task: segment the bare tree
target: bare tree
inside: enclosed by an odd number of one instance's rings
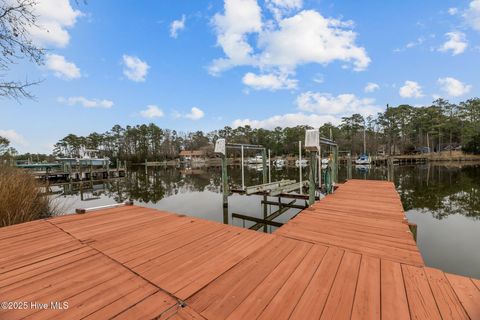
[[[37,18],[34,13],[34,9],[37,4],[37,0],[2,0],[0,3],[0,49],[1,53],[0,60],[0,98],[4,97],[16,99],[25,98],[33,98],[32,94],[28,90],[31,86],[39,83],[41,81],[30,81],[27,79],[23,81],[17,80],[7,80],[6,78],[11,66],[21,60],[26,59],[39,65],[43,64],[45,49],[38,46],[32,41],[30,30],[40,27],[36,23]]]

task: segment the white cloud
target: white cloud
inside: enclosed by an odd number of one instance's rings
[[[225,0],[224,14],[216,14],[212,20],[217,36],[217,45],[223,49],[225,57],[214,60],[210,66],[210,73],[215,74],[236,66],[251,66],[263,70],[293,74],[298,65],[310,63],[316,63],[325,65],[335,61],[347,62],[353,65],[355,70],[365,70],[371,61],[364,48],[355,44],[357,34],[352,30],[353,22],[324,17],[315,10],[304,10],[289,17],[281,18],[274,21],[262,21],[261,9],[256,0]],[[302,1],[269,1],[267,6],[284,9],[299,9]]]
[[[190,113],[184,115],[185,118],[192,120],[198,120],[204,117],[204,112],[200,109],[196,107],[192,107]]]
[[[446,77],[444,78],[439,78],[437,82],[440,86],[443,92],[445,92],[448,96],[455,97],[461,96],[471,91],[472,85],[468,85],[454,78],[450,77]]]
[[[280,20],[283,16],[296,10],[298,10],[302,8],[303,4],[303,0],[265,0],[267,8],[271,11],[274,16],[276,20]]]
[[[80,105],[86,108],[103,108],[107,109],[111,108],[114,104],[113,101],[108,100],[104,99],[88,99],[82,96],[78,96],[76,97],[68,97],[70,98],[58,97],[57,100],[58,102],[72,106],[75,105]]]
[[[178,32],[184,29],[185,27],[186,16],[183,14],[181,18],[181,19],[173,21],[170,26],[170,37],[175,38],[175,40],[178,36]]]
[[[137,57],[123,54],[123,62],[124,66],[123,73],[126,77],[133,81],[138,82],[144,82],[147,74],[150,67],[146,62],[141,60]]]
[[[311,10],[305,10],[292,17],[283,19],[279,23],[279,28],[275,30],[268,30],[259,34],[259,47],[263,49],[259,59],[262,65],[284,68],[288,69],[293,69],[300,64],[310,63],[327,64],[336,60],[353,63],[355,70],[364,70],[370,64],[370,59],[367,55],[364,48],[355,46],[356,33],[351,30],[351,23],[324,17],[318,12]]]
[[[159,118],[164,116],[164,114],[163,112],[158,106],[154,105],[148,105],[146,109],[141,111],[140,110],[140,115],[145,118]]]
[[[337,115],[357,113],[364,115],[374,114],[380,110],[375,104],[375,100],[370,98],[364,98],[362,99],[357,97],[353,94],[341,94],[337,96],[334,96],[328,93],[310,92],[305,92],[299,95],[296,100],[297,107],[301,110],[319,114],[333,114]]]
[[[465,34],[461,32],[455,31],[454,32],[450,32],[445,34],[445,36],[449,39],[437,50],[444,52],[452,51],[452,55],[456,55],[460,54],[464,52],[468,45]]]
[[[423,96],[422,89],[422,88],[417,82],[413,81],[407,80],[404,84],[399,90],[399,93],[401,97],[406,98],[419,98]]]
[[[297,107],[300,112],[277,115],[261,120],[251,119],[237,119],[231,124],[234,127],[249,125],[255,128],[266,128],[271,129],[278,126],[283,127],[290,127],[298,125],[309,125],[313,127],[319,127],[328,122],[337,125],[341,123],[341,117],[345,115],[350,115],[356,113],[366,116],[375,114],[382,110],[375,103],[375,99],[362,99],[357,97],[353,94],[342,94],[335,96],[328,93],[304,92],[298,96],[296,101]]]
[[[253,49],[247,41],[247,34],[260,31],[262,27],[261,16],[261,10],[256,0],[225,0],[224,9],[224,14],[216,13],[212,20],[214,26],[217,34],[217,45],[221,46],[227,58],[215,59],[210,67],[210,73],[217,74],[224,70],[237,65],[242,65],[255,64],[254,60],[251,56]]]
[[[371,82],[367,83],[367,84],[364,89],[364,92],[369,93],[373,92],[379,89],[380,88],[378,84]]]
[[[56,77],[68,80],[80,78],[81,74],[80,69],[72,62],[67,61],[64,56],[59,55],[55,54],[48,54],[46,57],[45,65],[47,69],[53,71]]]
[[[469,7],[465,12],[463,16],[468,24],[475,30],[480,31],[480,0],[474,0],[470,2]]]
[[[30,27],[29,31],[35,42],[41,45],[51,45],[59,47],[64,47],[69,44],[70,37],[68,29],[74,26],[78,17],[83,14],[78,10],[73,9],[70,4],[69,0],[41,0],[34,6],[34,13],[37,17],[37,27]]]
[[[253,73],[249,72],[243,76],[242,82],[246,85],[256,90],[267,90],[274,91],[282,89],[293,89],[297,88],[298,81],[294,79],[289,79],[287,75],[283,74],[265,74],[257,75]]]
[[[29,144],[25,138],[20,134],[15,131],[16,130],[8,129],[6,130],[0,129],[0,136],[6,138],[13,144],[15,144],[21,146],[28,146]]]
[[[249,125],[253,128],[258,128],[273,129],[276,127],[291,127],[299,125],[309,125],[313,127],[319,127],[326,123],[330,122],[335,125],[339,124],[341,120],[335,116],[329,115],[306,114],[301,112],[299,113],[291,113],[280,115],[276,115],[266,119],[261,120],[243,119],[238,119],[233,122],[231,126],[235,128],[241,126]]]
[[[458,8],[454,7],[452,7],[448,9],[448,13],[451,15],[455,15],[459,12]]]

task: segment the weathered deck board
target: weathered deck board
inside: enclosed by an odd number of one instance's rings
[[[0,229],[0,244],[4,249],[0,254],[0,301],[69,301],[68,310],[0,310],[0,319],[153,319],[459,319],[480,319],[480,280],[445,273],[436,269],[425,267],[406,224],[398,195],[390,182],[352,180],[344,184],[334,193],[300,214],[273,234],[265,234],[218,223],[140,207],[129,206],[38,221]]]

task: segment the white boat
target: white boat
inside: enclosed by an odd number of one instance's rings
[[[360,165],[366,165],[371,163],[371,158],[368,156],[364,154],[362,155],[361,155],[355,160],[355,164]]]
[[[283,159],[278,159],[274,161],[274,165],[277,167],[281,167],[285,166],[285,162],[287,162]]]
[[[110,159],[107,157],[102,158],[98,158],[96,155],[98,151],[96,150],[85,149],[82,153],[82,157],[77,158],[69,157],[61,158],[57,158],[56,160],[61,163],[66,163],[72,165],[96,166],[108,166],[110,163]]]
[[[329,159],[327,158],[322,158],[321,162],[323,166],[324,165],[327,165],[329,163]]]
[[[355,165],[356,170],[364,172],[365,171],[369,171],[367,170],[371,169],[371,165],[369,164],[365,164],[367,165]]]
[[[248,159],[247,163],[250,164],[262,164],[263,162],[263,157],[261,156],[258,156]]]
[[[300,160],[296,160],[295,162],[295,164],[297,167],[301,166],[303,167],[308,165],[308,160],[304,159]]]

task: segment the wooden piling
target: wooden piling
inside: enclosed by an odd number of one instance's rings
[[[310,164],[309,177],[309,205],[312,205],[315,201],[315,174],[316,160],[316,156],[315,152],[310,152],[310,161],[309,166]]]

